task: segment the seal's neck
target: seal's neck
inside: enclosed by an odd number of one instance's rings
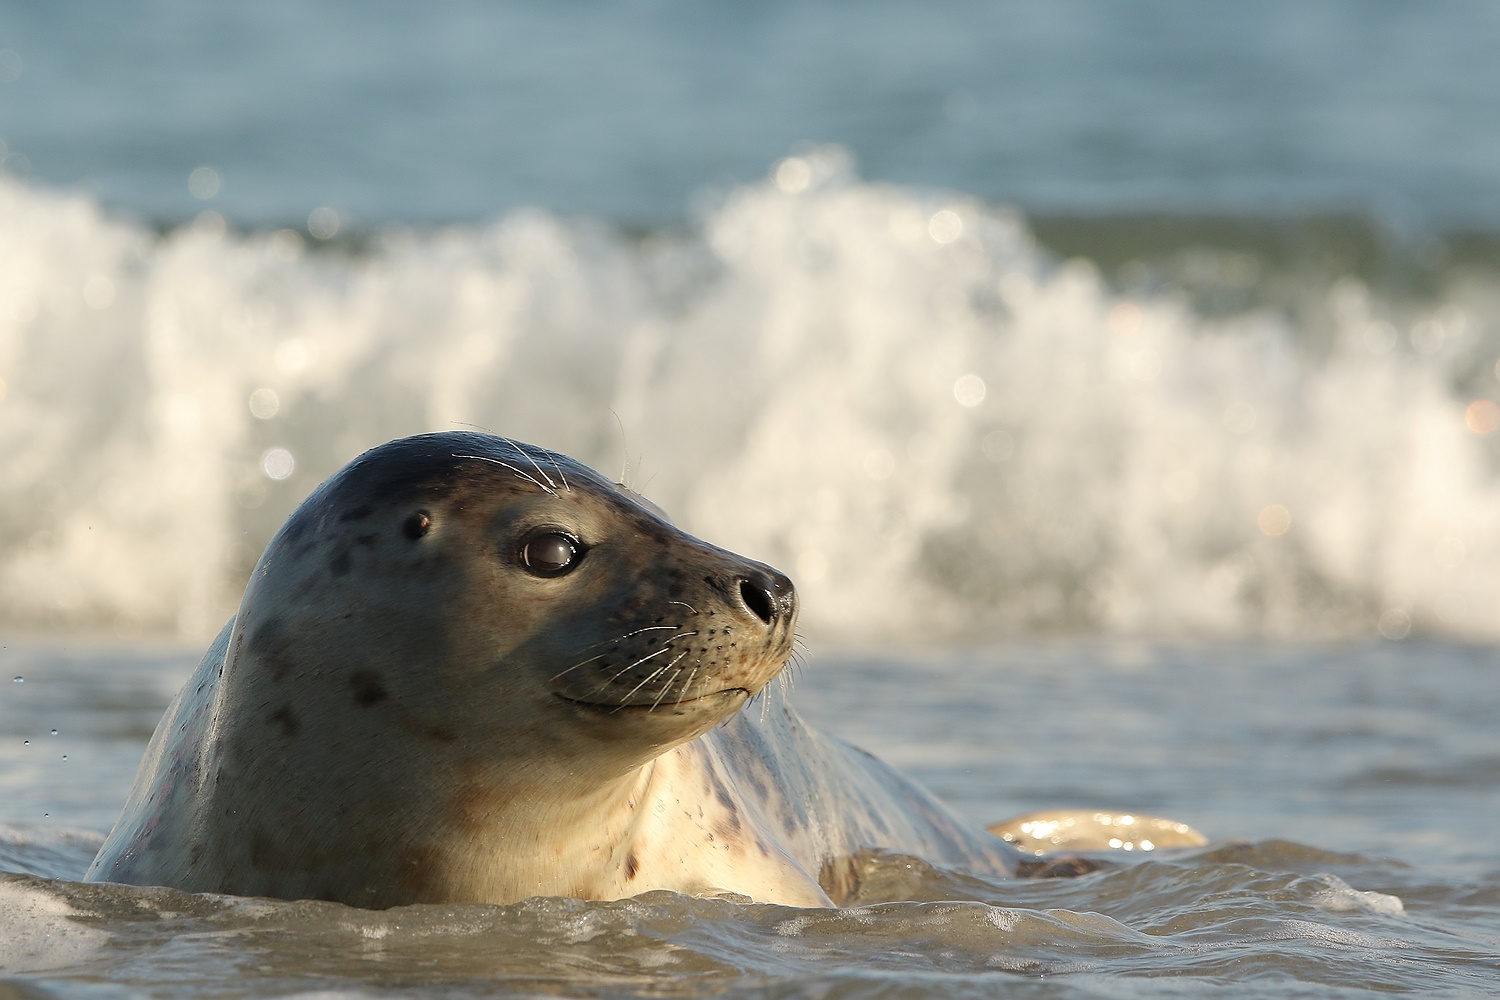
[[[213,795],[206,795],[199,813],[219,862],[212,867],[231,876],[233,883],[206,888],[235,894],[328,899],[373,909],[422,902],[510,902],[541,894],[610,899],[634,893],[617,875],[628,866],[623,849],[650,782],[651,764],[608,779],[570,778],[454,755],[396,759],[377,755],[377,747],[346,744],[326,751],[341,756],[337,768],[329,759],[283,757],[257,749],[227,747],[217,787],[226,802],[259,802],[264,808],[255,816],[226,814]],[[362,773],[349,773],[350,760],[367,760]]]

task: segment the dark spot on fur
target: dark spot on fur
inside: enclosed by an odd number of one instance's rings
[[[282,634],[284,630],[284,624],[281,618],[273,616],[266,619],[254,632],[250,637],[248,648],[249,652],[255,655],[264,655],[279,648],[281,644]]]
[[[714,831],[718,836],[727,840],[734,840],[741,831],[741,822],[736,812],[730,811],[722,822],[715,825]]]
[[[441,724],[432,724],[434,725],[420,726],[415,730],[419,733],[440,743],[452,743],[457,741],[458,733],[448,726]]]
[[[258,828],[252,833],[250,849],[250,859],[253,865],[264,869],[276,867],[276,852],[273,840],[267,836],[263,829]]]
[[[289,705],[283,705],[270,716],[270,721],[279,725],[284,735],[289,738],[296,736],[300,730],[300,722]]]
[[[633,880],[637,875],[639,867],[638,859],[634,852],[628,854],[625,865],[626,874],[628,880]]]
[[[249,638],[246,649],[249,654],[257,659],[273,682],[280,682],[293,669],[295,662],[289,654],[289,649],[293,644],[282,619],[273,615],[259,625]],[[222,678],[223,672],[222,665],[218,673]]]
[[[388,694],[378,674],[371,671],[361,671],[350,674],[349,683],[354,693],[355,701],[362,706],[370,707],[386,699]]]
[[[724,807],[732,812],[737,808],[734,800],[722,782],[717,774],[712,774],[711,778],[714,794],[717,799]]]
[[[370,505],[364,504],[344,512],[339,518],[339,522],[347,522],[361,520],[370,516],[374,512],[374,508]]]
[[[357,536],[354,541],[360,545],[368,547],[372,546],[378,541],[378,534],[373,533]]]
[[[348,548],[341,548],[329,559],[329,567],[334,576],[344,576],[350,571],[351,563]]]
[[[408,539],[417,540],[427,534],[431,526],[431,518],[426,510],[415,512],[406,518],[402,526],[403,533]]]

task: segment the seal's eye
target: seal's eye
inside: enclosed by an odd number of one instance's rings
[[[558,532],[549,532],[534,536],[523,543],[518,552],[518,558],[521,565],[534,575],[549,577],[563,575],[575,567],[582,554],[578,542],[568,535]]]

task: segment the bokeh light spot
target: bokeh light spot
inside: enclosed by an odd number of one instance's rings
[[[1112,307],[1109,313],[1108,324],[1111,331],[1116,334],[1123,335],[1133,334],[1140,328],[1142,321],[1142,312],[1139,306],[1129,301],[1123,301]]]
[[[984,382],[977,374],[967,373],[956,380],[953,387],[953,395],[960,405],[971,408],[979,405],[986,396],[987,388]]]
[[[1262,508],[1257,515],[1257,526],[1262,533],[1269,537],[1279,537],[1288,531],[1292,522],[1291,512],[1284,506],[1280,504],[1271,504]]]
[[[266,476],[271,479],[280,481],[289,478],[295,470],[295,458],[287,449],[277,447],[268,450],[262,457],[262,468]]]
[[[1413,348],[1420,354],[1429,355],[1439,352],[1443,347],[1447,338],[1447,332],[1444,326],[1435,320],[1428,319],[1414,325],[1409,334],[1409,338]]]
[[[336,211],[330,207],[323,206],[314,209],[308,216],[307,225],[309,233],[314,237],[320,240],[330,239],[337,234],[340,228],[340,219]]]
[[[1015,441],[1009,433],[1003,430],[994,430],[984,436],[981,441],[981,451],[990,462],[1004,462],[1011,458],[1015,451]]]
[[[257,419],[268,420],[275,416],[279,410],[280,404],[278,395],[275,391],[267,387],[261,387],[252,392],[248,401],[250,411]]]
[[[216,196],[220,189],[221,179],[218,171],[206,165],[195,168],[190,174],[188,180],[188,189],[193,196],[201,200],[208,200]]]
[[[1479,399],[1470,403],[1465,412],[1465,425],[1472,432],[1479,435],[1490,435],[1500,428],[1500,408],[1494,401],[1487,399]]]
[[[1377,624],[1378,632],[1383,638],[1394,641],[1403,639],[1409,634],[1411,627],[1411,618],[1405,610],[1400,608],[1391,608],[1386,610],[1381,614]]]
[[[939,244],[949,244],[958,239],[962,234],[964,227],[961,217],[955,211],[944,209],[933,214],[928,223],[928,232],[930,237]]]
[[[777,163],[773,172],[774,181],[779,190],[788,194],[796,194],[805,191],[810,185],[812,177],[811,165],[804,157],[786,157]]]
[[[1365,328],[1363,335],[1364,344],[1371,353],[1381,356],[1388,354],[1394,349],[1398,339],[1398,335],[1393,325],[1387,322],[1375,322]]]

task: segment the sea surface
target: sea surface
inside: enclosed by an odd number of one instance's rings
[[[431,4],[84,0],[0,6],[0,997],[275,995],[992,997],[1483,995],[1500,990],[1500,114],[1500,8],[1483,0],[1297,2],[801,3]],[[261,548],[299,499],[361,450],[402,434],[475,426],[571,453],[658,501],[685,530],[777,565],[798,583],[806,655],[792,692],[807,717],[910,771],[977,824],[1054,806],[1165,814],[1206,832],[1209,848],[1141,857],[1079,880],[991,882],[898,856],[871,854],[860,907],[825,913],[659,895],[608,903],[539,899],[509,907],[412,907],[383,912],[80,884],[162,709],[228,615]]]
[[[993,647],[814,654],[796,675],[792,697],[811,721],[854,740],[920,778],[977,824],[1047,807],[1077,806],[1163,814],[1195,825],[1215,842],[1180,855],[1122,856],[1120,867],[1075,879],[989,880],[890,854],[869,855],[855,908],[820,912],[655,893],[619,903],[537,899],[510,906],[410,906],[375,913],[327,903],[252,900],[76,883],[123,800],[135,762],[171,689],[191,671],[195,650],[31,642],[6,644],[7,693],[0,705],[0,870],[0,925],[0,989],[21,997],[302,995],[908,997],[1349,996],[1400,991],[1449,996],[1494,994],[1500,971],[1500,862],[1492,836],[1500,821],[1500,760],[1494,741],[1500,652],[1456,644],[1147,644],[1074,640]]]

